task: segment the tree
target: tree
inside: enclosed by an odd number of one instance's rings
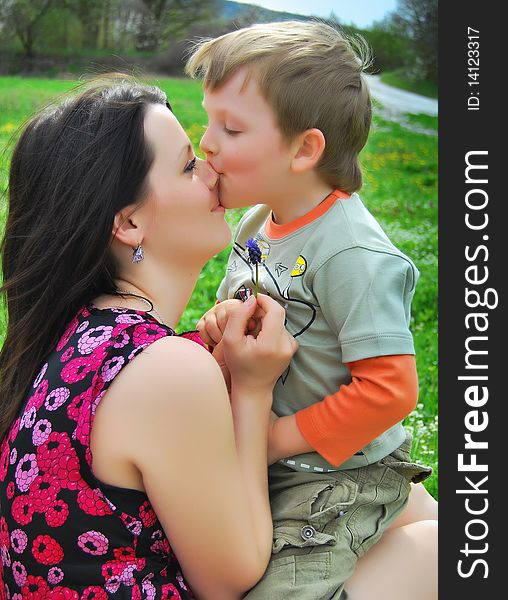
[[[375,23],[367,30],[360,30],[359,33],[367,40],[373,51],[374,62],[372,71],[373,73],[410,67],[415,61],[414,51],[412,41],[407,35],[406,31],[395,25],[391,16]]]
[[[393,23],[412,40],[412,44],[416,59],[415,67],[422,79],[437,81],[438,69],[437,47],[438,43],[438,0],[398,0],[398,10],[392,15]]]
[[[100,20],[102,15],[104,0],[74,0],[68,3],[75,13],[81,23],[83,31],[83,47],[95,49],[98,45],[98,40],[100,28]]]
[[[202,0],[198,3],[194,0],[140,0],[141,12],[136,43],[137,49],[152,51],[157,50],[168,38],[182,37],[192,24],[203,20],[212,16],[217,5],[217,0]]]
[[[34,46],[40,34],[42,20],[56,4],[61,4],[63,0],[0,0],[0,20],[4,22],[4,27],[15,32],[23,47],[26,56],[32,58],[34,55]]]
[[[337,15],[334,10],[331,10],[327,20],[329,23],[333,23],[339,25],[341,21]]]

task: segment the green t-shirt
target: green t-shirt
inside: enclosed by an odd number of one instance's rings
[[[226,274],[217,293],[218,300],[237,297],[243,288],[254,288],[254,267],[248,262],[245,250],[247,238],[256,238],[262,251],[264,262],[259,267],[259,290],[280,302],[286,308],[287,328],[299,342],[299,347],[288,369],[279,379],[274,390],[273,411],[280,416],[290,415],[337,392],[341,385],[351,383],[350,372],[345,363],[378,356],[414,353],[413,339],[409,327],[411,302],[419,273],[412,261],[394,246],[357,195],[345,199],[327,199],[328,208],[314,219],[299,219],[300,226],[283,226],[274,234],[270,208],[260,204],[245,213],[238,227]],[[390,453],[404,441],[404,429],[399,422],[371,442],[338,468],[353,468],[375,462]],[[338,469],[314,451],[280,461],[296,470],[324,472]]]

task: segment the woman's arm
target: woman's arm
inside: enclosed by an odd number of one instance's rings
[[[282,372],[294,351],[268,341],[283,338],[280,332],[271,328],[272,335],[265,338],[265,346],[252,346],[253,338],[245,340],[243,325],[241,336],[234,331],[234,320],[226,348],[234,371],[231,404],[220,369],[211,355],[192,341],[174,337],[158,340],[145,350],[117,376],[98,408],[92,431],[95,473],[105,482],[122,485],[112,474],[111,461],[115,460],[115,468],[122,460],[136,470],[165,531],[187,579],[200,600],[236,600],[261,577],[269,560],[272,534],[266,475],[267,434],[271,402],[271,390],[276,379],[276,371]],[[108,446],[115,454],[106,452]]]
[[[238,424],[235,430],[228,396],[221,373],[213,358],[199,347],[178,348],[168,347],[174,340],[170,339],[157,357],[159,364],[151,357],[154,370],[150,381],[164,393],[152,392],[152,411],[157,419],[141,417],[145,431],[132,457],[142,475],[146,491],[186,576],[199,598],[225,600],[238,597],[261,577],[268,561],[271,538],[271,522],[266,485],[266,440],[271,396],[269,390],[251,397],[250,402],[237,406],[235,418]],[[259,479],[260,469],[264,469],[264,482]],[[171,375],[166,366],[172,363]],[[252,431],[246,431],[250,422]]]

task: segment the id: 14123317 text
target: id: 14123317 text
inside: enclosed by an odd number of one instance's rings
[[[467,108],[471,111],[477,111],[480,107],[480,93],[479,89],[480,71],[480,41],[479,30],[468,26],[467,31],[467,57],[467,81],[468,87]]]

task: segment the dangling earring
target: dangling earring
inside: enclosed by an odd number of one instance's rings
[[[135,263],[141,262],[144,258],[144,254],[140,243],[138,245],[133,251],[132,262]]]

